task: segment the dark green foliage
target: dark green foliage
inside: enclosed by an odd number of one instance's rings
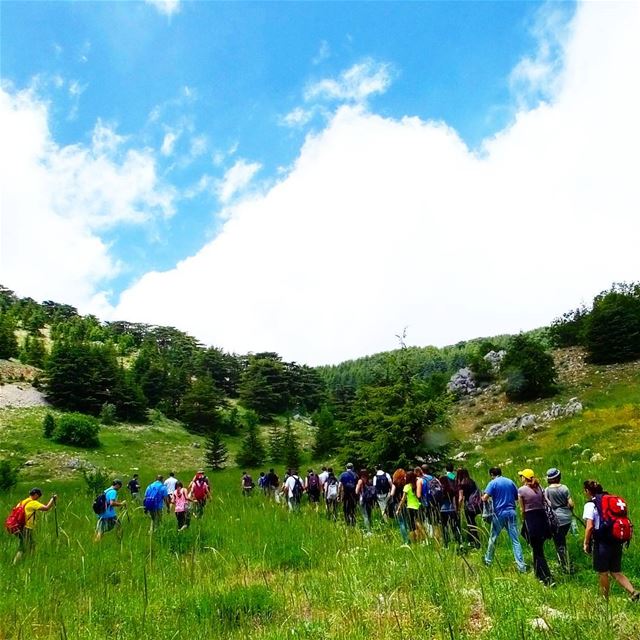
[[[10,490],[17,485],[19,469],[9,460],[4,459],[0,461],[0,492],[4,493]]]
[[[44,364],[46,353],[43,340],[40,338],[27,335],[25,339],[19,355],[21,362],[37,367],[42,367]]]
[[[281,462],[284,460],[283,433],[281,426],[277,421],[273,421],[269,426],[268,435],[268,449],[269,459],[274,462]]]
[[[313,455],[317,458],[323,458],[329,456],[337,450],[341,444],[336,426],[334,416],[326,405],[313,415],[313,423],[316,427],[315,441],[313,447]]]
[[[386,380],[382,384],[365,386],[359,389],[348,424],[349,429],[345,437],[345,446],[341,452],[342,460],[370,466],[380,462],[388,468],[407,467],[414,464],[418,456],[439,455],[442,451],[443,438],[433,436],[441,435],[448,425],[447,411],[449,404],[446,394],[441,393],[442,387],[439,380],[431,385],[412,373],[411,361],[402,336],[401,341],[402,348],[389,357]]]
[[[95,496],[111,486],[114,479],[110,476],[108,471],[101,468],[97,468],[89,470],[83,468],[81,471],[84,479],[87,494],[91,496]]]
[[[108,426],[112,425],[116,422],[117,414],[116,408],[114,404],[109,403],[105,403],[102,407],[99,417],[100,421],[103,425]]]
[[[195,381],[183,397],[179,414],[187,429],[194,433],[205,435],[220,431],[223,426],[223,417],[221,411],[224,401],[222,394],[215,386],[210,377],[206,376]]]
[[[480,384],[491,382],[495,377],[493,368],[490,362],[484,359],[484,357],[491,349],[484,350],[481,345],[470,354],[467,364],[473,372],[476,383]]]
[[[43,420],[43,433],[44,437],[48,439],[53,437],[53,434],[55,430],[55,420],[52,414],[47,413]]]
[[[136,381],[132,373],[121,368],[118,371],[115,384],[111,394],[112,402],[115,407],[117,418],[122,421],[139,422],[146,422],[147,418],[147,402],[141,387]]]
[[[69,413],[63,415],[58,419],[57,424],[53,433],[53,439],[58,443],[88,448],[93,448],[99,446],[99,441],[98,437],[100,428],[98,421],[93,417],[78,413]]]
[[[268,420],[288,409],[290,401],[289,390],[286,368],[276,354],[258,354],[250,359],[248,366],[243,374],[240,386],[240,399],[244,406],[257,412],[261,419]]]
[[[509,400],[521,401],[549,396],[556,392],[556,371],[552,356],[539,342],[523,334],[519,334],[511,339],[507,348],[507,352],[501,364],[501,372],[505,378],[505,391]]]
[[[283,462],[286,464],[288,468],[295,469],[299,467],[301,460],[301,452],[299,440],[295,432],[290,418],[287,419],[282,435],[282,452]]]
[[[588,357],[591,362],[602,364],[631,361],[640,357],[640,283],[613,285],[610,290],[602,293],[594,299],[593,308],[586,321],[585,343],[588,353]]]
[[[586,328],[588,323],[589,311],[584,306],[568,312],[553,321],[549,329],[549,334],[552,344],[557,347],[561,348],[584,345]]]
[[[206,375],[210,376],[216,386],[229,397],[237,397],[242,369],[238,356],[228,354],[217,348],[211,347],[198,353],[196,360],[196,371],[197,375]]]
[[[205,463],[207,467],[215,471],[222,469],[228,458],[228,449],[223,441],[219,431],[215,430],[207,438],[205,446]]]
[[[266,455],[266,451],[259,432],[259,419],[258,414],[252,411],[248,411],[244,416],[244,420],[246,424],[246,432],[236,459],[238,466],[249,468],[254,468],[260,465],[264,462]]]
[[[6,359],[13,358],[18,356],[18,346],[15,334],[15,325],[6,313],[2,313],[0,316],[0,359]]]
[[[237,433],[240,426],[239,412],[237,407],[233,406],[228,412],[224,421],[223,429],[224,433],[230,435],[234,435]]]

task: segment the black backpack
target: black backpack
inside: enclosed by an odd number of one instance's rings
[[[382,495],[386,495],[391,491],[391,486],[387,475],[383,473],[382,475],[377,475],[375,479],[376,482],[375,487],[376,495],[380,496]]]
[[[303,491],[303,486],[301,481],[299,477],[294,477],[294,485],[292,491],[292,497],[295,502],[300,502],[302,497]]]
[[[92,508],[96,515],[102,515],[106,511],[107,507],[107,503],[105,491],[97,495],[93,503]]]

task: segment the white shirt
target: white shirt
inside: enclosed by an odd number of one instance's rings
[[[383,475],[387,477],[389,484],[389,491],[391,491],[392,484],[392,480],[390,475],[382,470],[378,470],[376,474],[373,479],[373,485],[375,488],[376,484],[377,478]]]
[[[291,499],[293,496],[293,490],[298,479],[303,486],[302,480],[297,475],[293,475],[288,477],[285,483],[285,488],[287,492],[287,497]]]
[[[583,511],[583,520],[591,519],[593,522],[594,529],[599,529],[600,523],[600,518],[595,504],[592,500],[585,503]]]
[[[329,475],[328,471],[323,471],[319,474],[320,486],[324,487]]]
[[[170,497],[174,493],[175,492],[175,488],[178,481],[175,477],[169,476],[164,482],[164,484]]]

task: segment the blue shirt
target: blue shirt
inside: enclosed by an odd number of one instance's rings
[[[117,490],[113,486],[105,490],[106,506],[105,511],[98,517],[101,519],[107,519],[116,518],[116,514],[115,507],[111,506],[111,501],[117,501]]]
[[[353,470],[347,470],[341,474],[339,478],[340,482],[346,490],[354,490],[357,484],[358,478],[356,474]]]
[[[168,495],[168,491],[166,486],[160,481],[156,480],[148,486],[145,493],[145,497],[155,497],[155,510],[161,510],[163,507],[164,500]]]
[[[484,492],[489,495],[492,499],[495,514],[499,516],[508,511],[515,511],[516,502],[518,497],[518,491],[515,483],[511,480],[502,476],[498,476],[489,482]]]

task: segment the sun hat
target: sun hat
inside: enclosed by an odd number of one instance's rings
[[[561,474],[560,470],[554,467],[547,470],[546,474],[547,480],[552,480],[558,478]]]
[[[518,473],[518,475],[527,479],[530,480],[534,478],[535,474],[533,470],[528,468],[526,468]]]

